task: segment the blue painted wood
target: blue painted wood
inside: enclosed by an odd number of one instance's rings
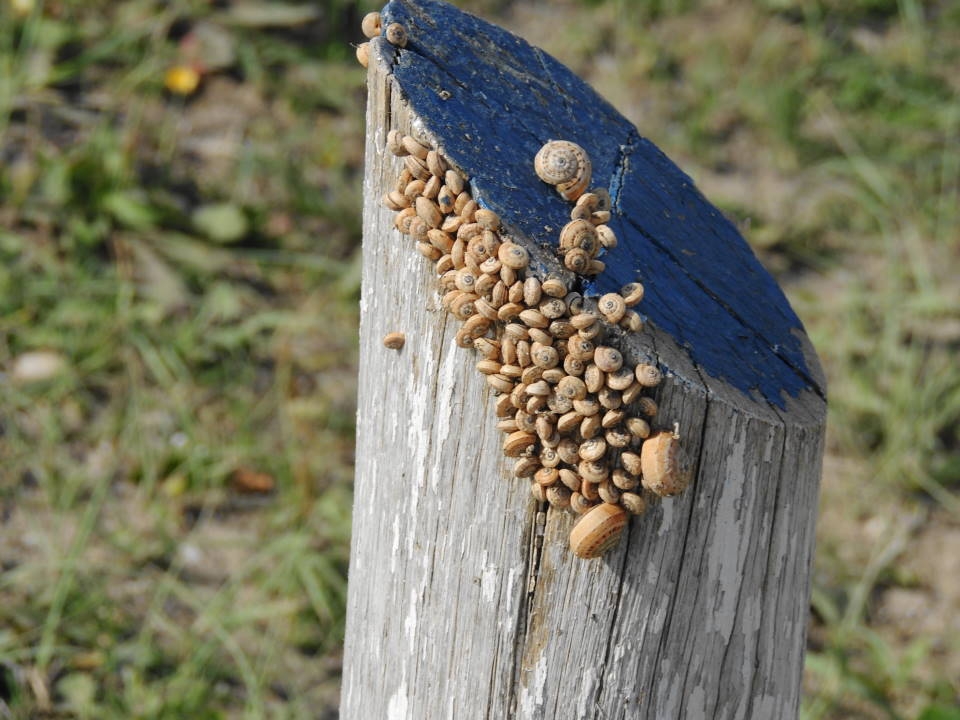
[[[452,160],[469,174],[478,201],[497,212],[509,229],[540,245],[556,247],[560,228],[568,221],[571,206],[533,173],[533,156],[550,139],[570,139],[587,149],[593,164],[593,187],[607,187],[614,201],[612,226],[620,242],[617,248],[602,257],[608,269],[582,289],[591,296],[617,290],[637,278],[645,284],[646,296],[638,308],[651,321],[672,336],[709,375],[723,379],[745,393],[756,392],[783,409],[786,395],[794,397],[808,387],[823,396],[807,366],[798,334],[804,329],[775,281],[763,268],[733,224],[702,196],[689,177],[592,89],[558,61],[513,34],[437,0],[393,0],[383,9],[384,23],[401,22],[410,37],[405,50],[387,49],[401,91]]]

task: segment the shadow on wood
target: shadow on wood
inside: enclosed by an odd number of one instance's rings
[[[370,53],[357,465],[347,633],[341,716],[347,720],[374,718],[789,718],[797,716],[825,414],[825,388],[817,360],[790,305],[733,226],[701,196],[687,176],[590,89],[556,61],[513,35],[435,0],[393,1],[384,9],[384,23],[402,22],[410,39],[402,51],[376,37]],[[398,231],[379,198],[393,186],[402,164],[384,150],[391,127],[429,138],[470,177],[473,195],[499,214],[510,233],[531,252],[537,273],[565,273],[555,259],[556,237],[571,207],[533,174],[532,157],[547,139],[571,139],[586,147],[594,164],[594,186],[607,187],[614,200],[612,225],[621,241],[604,259],[608,269],[581,289],[591,297],[641,278],[648,290],[639,308],[650,320],[642,332],[616,338],[627,358],[654,360],[669,376],[657,391],[657,427],[680,426],[686,448],[697,459],[696,481],[685,494],[659,503],[631,523],[626,539],[600,560],[580,561],[566,547],[573,516],[568,512],[542,511],[503,457],[488,387],[474,367],[476,357],[453,341],[460,323],[441,309],[434,272]],[[406,333],[403,350],[386,350],[380,340],[391,330]]]

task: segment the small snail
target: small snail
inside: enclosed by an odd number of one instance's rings
[[[367,68],[369,65],[369,43],[367,42],[356,45],[356,56],[357,60],[362,67]]]
[[[565,200],[576,200],[586,189],[591,179],[592,169],[590,160],[585,150],[574,142],[560,140],[548,142],[539,150],[534,159],[535,172],[541,180],[556,187]]]
[[[688,486],[692,478],[693,464],[681,446],[679,438],[672,432],[660,432],[644,441],[641,450],[641,471],[643,487],[662,497],[666,497],[678,494]]]
[[[380,12],[369,12],[363,18],[361,24],[361,29],[365,37],[369,38],[373,38],[379,35],[381,31],[382,23]]]
[[[590,559],[600,557],[613,547],[618,541],[627,522],[627,512],[620,506],[602,502],[585,513],[572,529],[570,536],[570,548],[579,558]]]
[[[399,23],[392,23],[386,27],[385,36],[388,42],[394,46],[402,48],[406,46],[408,39],[407,33],[403,25]]]
[[[383,344],[387,349],[399,350],[405,345],[405,333],[395,331],[386,334],[383,339]]]

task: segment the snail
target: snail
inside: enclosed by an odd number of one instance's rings
[[[408,39],[406,30],[402,24],[398,23],[392,23],[385,29],[385,36],[388,42],[394,46],[402,48],[406,46]]]
[[[365,15],[361,22],[361,29],[365,37],[369,38],[373,38],[379,35],[381,31],[382,23],[380,12],[370,12]]]
[[[693,464],[681,446],[679,438],[673,432],[659,432],[643,442],[640,455],[642,482],[644,487],[662,497],[666,497],[678,494],[688,486],[692,478]]]
[[[627,522],[627,512],[620,506],[607,503],[602,503],[588,510],[573,527],[570,536],[570,548],[579,558],[590,559],[600,557],[613,547],[619,540]]]
[[[590,160],[585,150],[574,142],[560,140],[549,142],[542,146],[534,158],[534,169],[539,178],[545,182],[556,187],[565,200],[575,200],[585,191],[591,179],[592,169]]]
[[[404,333],[395,331],[386,334],[383,339],[382,342],[385,347],[389,349],[398,350],[404,346],[406,337]]]

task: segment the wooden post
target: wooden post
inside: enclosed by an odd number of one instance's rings
[[[788,303],[732,225],[698,193],[689,179],[602,99],[553,59],[514,36],[436,0],[392,0],[383,11],[384,23],[402,22],[410,39],[402,51],[376,37],[370,52],[355,502],[341,714],[343,720],[467,718],[794,718],[798,709],[825,416],[824,381],[815,355]],[[400,160],[384,151],[391,127],[431,138],[470,177],[474,196],[501,215],[506,228],[550,269],[550,248],[571,207],[533,174],[532,157],[546,139],[573,139],[591,153],[595,186],[611,190],[619,247],[604,258],[609,268],[583,290],[593,297],[640,278],[648,292],[638,309],[649,319],[644,331],[619,339],[627,357],[654,359],[669,374],[656,395],[660,428],[678,426],[697,467],[693,487],[634,519],[620,544],[600,560],[578,560],[567,547],[574,515],[539,506],[503,456],[489,389],[475,368],[475,352],[455,346],[458,322],[442,310],[434,270],[393,227],[393,214],[380,204],[401,170]],[[406,333],[406,344],[399,352],[383,347],[382,337],[391,330]]]

